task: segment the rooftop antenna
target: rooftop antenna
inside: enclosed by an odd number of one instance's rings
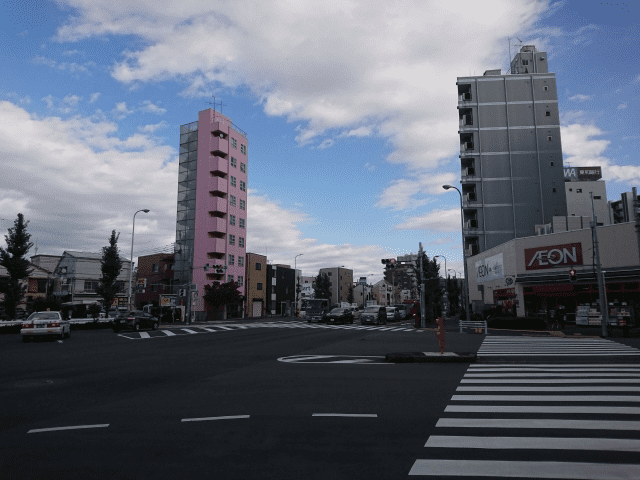
[[[220,108],[219,113],[222,113],[222,106],[225,105],[221,102],[216,102],[215,95],[212,95],[213,101],[214,102],[206,102],[210,105],[213,105],[213,110],[216,111],[216,106],[218,106],[219,104]]]
[[[36,239],[35,251],[35,255],[37,255],[38,247],[38,240]]]

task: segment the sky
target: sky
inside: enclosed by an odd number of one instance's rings
[[[420,241],[429,257],[440,255],[462,276],[460,205],[456,190],[443,191],[442,184],[459,185],[460,176],[456,78],[499,68],[504,72],[521,43],[547,52],[549,69],[557,75],[564,166],[602,166],[609,201],[640,184],[640,64],[636,59],[640,46],[640,2],[550,1],[513,0],[445,1],[312,0],[253,2],[244,1],[88,0],[3,0],[0,11],[0,229],[4,235],[19,213],[24,213],[39,254],[59,255],[65,250],[100,252],[116,229],[122,256],[130,257],[133,213],[144,208],[151,212],[136,214],[134,257],[170,250],[175,238],[178,167],[179,125],[195,121],[199,111],[215,107],[249,135],[247,251],[267,255],[270,263],[294,265],[294,256],[303,275],[317,275],[320,268],[342,266],[375,282],[383,277],[381,259],[417,252]]]

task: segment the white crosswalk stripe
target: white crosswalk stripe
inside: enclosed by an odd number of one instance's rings
[[[550,337],[538,337],[486,336],[477,353],[478,358],[489,357],[506,357],[513,356],[517,357],[528,356],[609,356],[613,355],[622,356],[640,356],[640,350],[611,340],[603,339],[562,338]]]
[[[282,322],[276,321],[272,322],[248,323],[228,323],[211,325],[207,327],[201,326],[192,326],[189,328],[177,328],[158,330],[163,335],[150,335],[145,332],[136,333],[134,332],[121,334],[130,338],[136,339],[147,338],[160,338],[168,336],[178,336],[186,334],[195,334],[207,332],[213,333],[226,331],[245,330],[259,328],[286,329],[319,329],[358,331],[412,332],[421,332],[423,331],[411,328],[399,328],[395,326],[377,325],[362,325],[356,324],[338,325],[316,324],[305,322],[294,321]]]
[[[472,364],[456,390],[465,394],[455,394],[436,425],[438,435],[432,435],[427,440],[423,457],[415,461],[408,475],[430,477],[467,477],[500,478],[616,480],[640,478],[640,442],[638,435],[640,428],[639,386],[640,364],[566,364],[554,365]],[[486,458],[475,453],[489,450],[493,453]],[[616,382],[616,386],[602,386],[602,382]],[[567,453],[558,461],[558,450]],[[523,387],[520,383],[531,383],[535,385]],[[527,392],[525,396],[508,392]]]

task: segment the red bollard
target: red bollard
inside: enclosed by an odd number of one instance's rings
[[[440,350],[440,354],[444,354],[445,348],[445,333],[444,318],[439,316],[436,320],[437,329],[436,327],[436,336]]]

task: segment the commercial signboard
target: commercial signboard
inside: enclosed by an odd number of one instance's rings
[[[507,288],[503,289],[497,289],[493,291],[493,303],[498,303],[499,300],[512,299],[517,297],[517,295],[514,288]]]
[[[570,243],[572,244],[555,245],[525,249],[525,266],[526,270],[533,270],[554,268],[559,266],[578,265],[582,265],[583,261],[582,256],[581,243]]]
[[[503,254],[499,252],[499,254],[489,257],[475,263],[476,269],[477,282],[480,283],[485,282],[504,277],[503,258]]]
[[[598,180],[602,178],[602,172],[600,166],[594,166],[590,167],[564,167],[564,175],[565,181],[594,181]]]

